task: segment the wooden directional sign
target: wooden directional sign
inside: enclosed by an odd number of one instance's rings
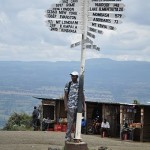
[[[90,22],[89,21],[88,26],[96,27],[94,28],[100,28],[112,30],[116,30],[116,28],[115,27],[103,24],[93,23],[94,22]]]
[[[100,49],[101,48],[97,47],[97,45],[86,45],[86,48],[89,49],[94,49],[100,51]]]
[[[123,18],[126,16],[122,14],[120,14],[106,13],[92,12],[88,12],[88,16],[90,17],[91,16],[96,17],[100,17],[113,18]]]
[[[94,2],[90,2],[89,6],[90,4],[90,7],[124,7],[126,6],[122,3],[105,3],[99,2],[101,3],[97,2],[93,3]]]
[[[100,34],[103,34],[103,31],[101,30],[96,29],[92,27],[88,27],[88,31]]]
[[[123,22],[120,20],[109,19],[103,18],[94,18],[96,17],[92,18],[94,17],[89,17],[88,20],[94,22],[101,22],[106,23],[117,24],[121,24]]]
[[[124,11],[124,8],[122,7],[116,7],[118,8],[112,7],[89,7],[89,11],[120,11],[120,12]]]

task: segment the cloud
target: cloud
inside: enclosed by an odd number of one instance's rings
[[[48,60],[46,61],[73,60],[80,60],[81,50],[81,46],[70,48],[70,45],[81,40],[81,34],[76,34],[56,32],[50,32],[45,22],[46,19],[45,14],[45,10],[51,7],[51,3],[59,3],[59,0],[55,1],[56,0],[32,0],[28,1],[24,0],[12,0],[6,1],[0,0],[0,60],[16,60],[33,61],[37,60],[40,61]],[[141,1],[139,0],[127,0],[122,2],[126,5],[124,13],[126,17],[123,19],[123,23],[119,25],[116,25],[117,31],[103,30],[105,34],[101,35],[96,34],[96,39],[92,39],[101,49],[100,53],[94,50],[86,50],[86,58],[109,58],[117,60],[131,60],[150,61],[149,55],[150,53],[150,48],[149,44],[150,38],[150,18],[149,16],[150,2],[146,0]]]

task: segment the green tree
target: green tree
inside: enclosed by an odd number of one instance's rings
[[[9,118],[3,129],[4,130],[14,131],[23,130],[29,130],[31,129],[31,125],[32,117],[25,113],[18,113],[14,112]]]

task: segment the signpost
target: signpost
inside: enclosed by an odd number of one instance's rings
[[[54,31],[72,33],[77,33],[82,34],[82,38],[81,41],[71,44],[71,48],[81,45],[81,65],[80,69],[79,88],[79,98],[78,105],[77,120],[76,124],[75,139],[80,141],[81,137],[81,128],[82,108],[83,95],[84,79],[85,57],[85,53],[86,49],[94,49],[100,51],[100,49],[97,45],[93,44],[93,40],[91,40],[96,38],[96,34],[103,34],[103,31],[107,29],[110,30],[116,30],[116,27],[107,24],[120,24],[122,23],[121,19],[125,17],[122,13],[124,10],[125,5],[120,2],[123,0],[60,0],[60,3],[53,4],[47,11],[46,9],[46,15],[45,15],[48,19],[46,22],[50,30],[50,31]]]

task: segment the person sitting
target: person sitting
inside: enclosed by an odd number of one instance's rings
[[[101,137],[110,136],[110,124],[109,123],[105,118],[101,125]]]
[[[121,131],[121,140],[125,140],[133,138],[132,137],[132,132],[130,128],[129,128],[127,123],[126,122],[123,126],[123,127]]]

